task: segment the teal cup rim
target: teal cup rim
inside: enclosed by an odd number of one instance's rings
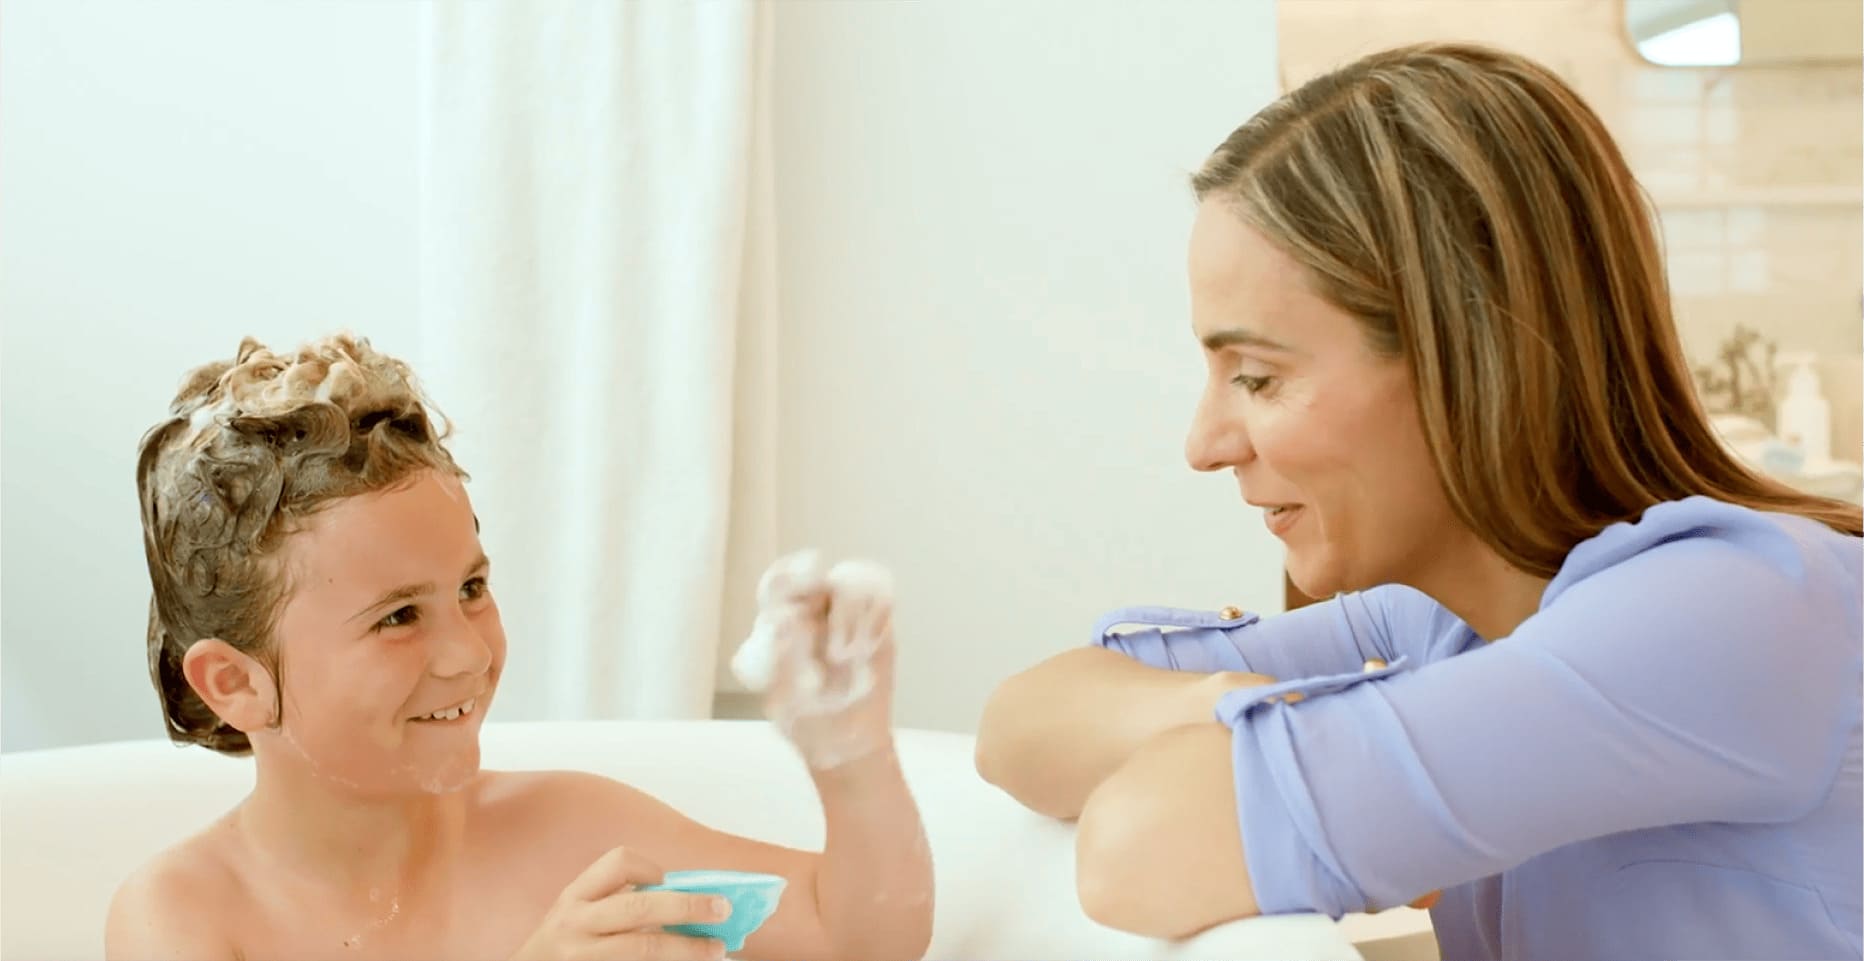
[[[721,893],[720,888],[738,886],[754,887],[787,886],[787,878],[775,874],[718,869],[694,869],[666,872],[661,883],[640,886],[639,890],[663,890],[689,892]],[[695,881],[698,876],[719,879],[715,881]]]

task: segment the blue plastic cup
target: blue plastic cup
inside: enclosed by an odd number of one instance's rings
[[[767,874],[722,870],[690,870],[665,873],[662,883],[640,886],[641,891],[661,890],[715,895],[728,898],[733,911],[723,922],[668,926],[664,930],[685,935],[714,938],[723,941],[727,951],[740,951],[746,938],[763,924],[775,911],[788,881],[783,877]]]

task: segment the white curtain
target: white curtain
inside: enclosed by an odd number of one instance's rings
[[[418,370],[441,410],[456,423],[453,449],[468,472],[510,644],[496,718],[704,717],[710,712],[722,640],[741,630],[740,601],[771,545],[774,334],[765,107],[768,31],[754,2],[661,3],[602,0],[439,0],[426,6],[422,92],[423,293]]]

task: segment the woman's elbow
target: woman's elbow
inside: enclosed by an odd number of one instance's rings
[[[977,772],[982,779],[995,786],[1003,787],[1011,769],[1009,756],[1013,751],[1013,738],[1006,722],[1004,701],[1013,695],[1008,691],[1016,682],[1016,678],[1010,678],[993,690],[980,717],[975,741],[974,762]]]
[[[1076,845],[1076,893],[1083,913],[1096,923],[1122,931],[1158,937],[1177,937],[1181,934],[1160,923],[1161,919],[1140,907],[1140,884],[1130,871],[1122,869],[1122,863],[1136,842],[1135,831],[1101,816],[1091,799],[1077,824]]]
[[[1100,925],[1143,936],[1173,940],[1187,937],[1210,925],[1180,910],[1184,898],[1176,891],[1171,871],[1152,877],[1147,869],[1157,858],[1147,839],[1165,827],[1146,816],[1144,799],[1123,798],[1102,788],[1082,810],[1076,833],[1076,887],[1078,900],[1085,915]]]
[[[1029,804],[1028,790],[1035,778],[1030,777],[1033,751],[1030,743],[1033,739],[1025,712],[1024,675],[1018,675],[1003,682],[990,695],[980,719],[975,741],[974,762],[978,774],[984,781],[1004,790],[1023,803]]]
[[[1182,730],[1155,738],[1153,752],[1143,751],[1096,789],[1081,811],[1076,834],[1076,892],[1085,915],[1100,924],[1139,935],[1173,940],[1189,937],[1222,922],[1259,914],[1235,832],[1210,831],[1207,820],[1233,818],[1234,802],[1223,797],[1227,810],[1209,810],[1179,790],[1164,787],[1198,779],[1175,776],[1171,754],[1202,767],[1210,759],[1184,755],[1186,747],[1196,750],[1198,742],[1223,737],[1220,731]],[[1216,852],[1211,845],[1233,845],[1234,851]]]

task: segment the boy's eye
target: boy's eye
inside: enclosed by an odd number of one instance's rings
[[[420,619],[418,609],[412,605],[407,605],[395,610],[378,621],[376,626],[377,630],[411,625]]]
[[[476,600],[486,595],[490,591],[487,577],[480,576],[469,579],[461,586],[460,593],[461,598],[468,601]]]

